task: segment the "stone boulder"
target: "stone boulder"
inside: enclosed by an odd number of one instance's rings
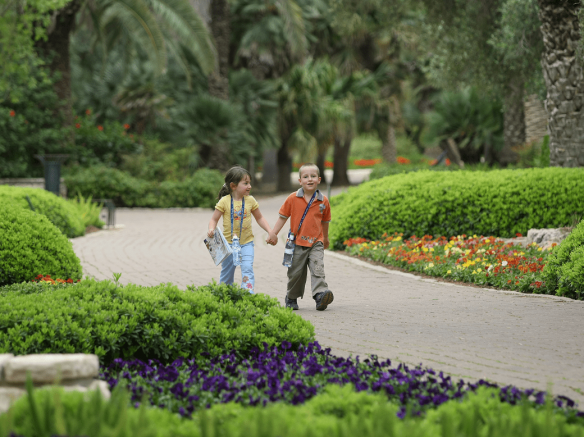
[[[552,243],[561,243],[571,232],[572,228],[563,227],[565,228],[543,229],[530,229],[527,234],[527,238],[528,244],[535,243],[541,246],[548,246]]]

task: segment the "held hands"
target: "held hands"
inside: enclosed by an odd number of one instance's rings
[[[213,238],[215,231],[214,229],[208,229],[207,235],[209,238]]]
[[[267,243],[274,246],[277,245],[278,241],[277,235],[275,233],[271,232],[270,231],[268,237],[266,240]]]

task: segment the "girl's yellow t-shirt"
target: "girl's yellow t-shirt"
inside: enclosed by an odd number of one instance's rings
[[[245,196],[245,209],[243,221],[243,228],[241,232],[240,243],[242,245],[246,244],[254,240],[254,236],[252,230],[251,212],[256,210],[259,206],[258,203],[253,196]],[[223,232],[225,237],[230,244],[232,242],[231,227],[231,195],[226,195],[219,200],[215,207],[218,210],[223,213]],[[234,233],[239,236],[240,232],[240,224],[242,201],[234,201],[234,219],[233,223]]]

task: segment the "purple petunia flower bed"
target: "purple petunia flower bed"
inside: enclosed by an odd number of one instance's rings
[[[482,379],[475,383],[468,383],[463,380],[453,381],[450,376],[420,366],[412,368],[402,364],[392,368],[390,360],[379,361],[376,356],[363,360],[335,356],[315,342],[294,350],[289,342],[284,342],[278,347],[253,348],[248,357],[241,357],[234,353],[197,360],[178,359],[168,365],[152,360],[148,361],[116,359],[111,365],[102,369],[100,377],[108,382],[111,389],[119,385],[125,386],[132,392],[132,402],[137,406],[145,400],[154,406],[168,409],[189,418],[194,411],[220,403],[235,402],[252,406],[263,406],[272,402],[283,402],[295,405],[300,404],[322,392],[327,384],[354,384],[356,391],[384,392],[389,400],[401,406],[397,416],[403,418],[407,411],[418,415],[451,399],[462,399],[467,391],[474,391],[481,386],[498,388],[500,400],[512,404],[526,403],[535,408],[544,406],[546,392],[533,390],[521,390],[513,386],[500,387]],[[575,420],[584,420],[584,413],[577,410],[574,401],[564,396],[556,396],[553,401],[556,408]]]

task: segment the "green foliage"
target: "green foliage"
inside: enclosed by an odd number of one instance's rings
[[[0,72],[0,102],[6,98],[13,103],[25,99],[24,90],[28,88],[32,91],[38,84],[39,78],[30,72],[42,64],[41,60],[35,55],[34,42],[46,38],[46,29],[51,23],[51,15],[50,11],[58,9],[67,4],[71,0],[16,0],[14,1],[2,2],[0,9],[0,55],[0,64],[2,68]]]
[[[555,248],[549,257],[543,272],[546,288],[557,295],[580,299],[584,290],[584,219],[578,225],[566,238],[560,245]]]
[[[22,209],[30,210],[29,199],[35,211],[45,216],[67,237],[72,238],[84,235],[85,230],[84,221],[80,212],[77,207],[64,199],[48,191],[36,188],[26,188],[2,185],[0,187],[0,203],[5,203],[14,205]]]
[[[85,198],[81,195],[78,195],[75,199],[71,199],[69,202],[76,208],[80,217],[83,222],[85,228],[92,226],[100,228],[105,224],[100,220],[100,214],[104,204],[93,202],[91,196]]]
[[[81,265],[72,248],[71,242],[43,215],[2,200],[2,207],[0,211],[0,264],[0,285],[12,284],[24,281],[31,281],[40,274],[49,275],[54,278],[71,279],[76,280],[81,278]],[[12,310],[7,307],[3,311],[8,313]]]
[[[168,411],[143,406],[134,410],[129,404],[129,395],[122,390],[113,390],[111,401],[105,402],[97,391],[90,394],[66,392],[61,388],[28,389],[30,394],[17,400],[8,412],[0,416],[0,436],[7,436],[10,432],[27,437],[73,436],[82,435],[90,437],[146,437],[181,436],[204,437],[219,436],[242,437],[292,437],[325,435],[335,437],[358,435],[369,437],[385,436],[448,437],[456,435],[464,436],[531,437],[543,436],[566,437],[583,437],[584,429],[580,424],[571,424],[564,415],[554,413],[551,401],[541,410],[530,409],[527,405],[516,406],[500,402],[494,390],[482,389],[460,401],[456,400],[445,403],[421,418],[408,416],[404,420],[396,417],[398,407],[386,401],[382,395],[374,395],[363,392],[357,393],[348,385],[342,388],[335,386],[328,387],[326,392],[299,406],[272,404],[265,408],[246,408],[236,404],[219,405],[195,413],[193,420],[186,420]]]
[[[10,76],[6,78],[10,93],[7,98],[3,99],[0,89],[0,178],[42,177],[43,173],[42,164],[35,158],[34,154],[57,153],[63,153],[66,131],[60,126],[61,119],[57,111],[58,99],[53,87],[53,80],[49,79],[44,71],[37,67],[29,67],[30,81],[35,83],[18,83],[16,76]]]
[[[277,300],[261,294],[244,295],[224,284],[212,284],[184,291],[171,284],[163,284],[153,287],[143,287],[131,284],[120,286],[111,281],[97,281],[87,279],[65,289],[48,286],[35,295],[17,286],[0,289],[0,351],[18,354],[47,353],[96,353],[105,364],[116,358],[158,359],[167,363],[179,357],[199,357],[203,352],[216,355],[234,350],[245,353],[255,346],[261,347],[264,342],[271,346],[287,340],[294,345],[305,344],[314,339],[314,328],[310,323],[280,306]]]
[[[453,139],[459,149],[462,160],[466,163],[478,163],[482,154],[492,156],[494,152],[500,150],[503,145],[503,113],[500,101],[481,96],[475,88],[467,88],[461,91],[445,92],[438,94],[434,102],[434,110],[427,115],[428,121],[428,129],[425,140],[430,145],[437,145],[449,138]]]
[[[488,172],[471,172],[467,171],[447,172],[422,171],[391,176],[365,183],[353,188],[338,201],[333,202],[333,220],[330,230],[330,239],[335,248],[342,249],[342,242],[350,238],[362,237],[375,240],[385,233],[404,233],[404,239],[412,235],[454,236],[463,234],[491,235],[499,237],[514,237],[516,233],[526,234],[530,228],[552,228],[569,224],[573,213],[584,213],[584,174],[582,169],[547,168],[539,169],[495,170]]]
[[[83,169],[78,169],[68,175],[65,179],[69,192],[98,199],[112,199],[117,206],[162,208],[175,207],[213,207],[219,189],[223,183],[223,176],[217,171],[206,169],[200,169],[191,176],[180,181],[167,180],[160,183],[147,181],[133,177],[127,173],[117,169],[100,166]]]
[[[85,167],[98,165],[117,166],[122,162],[122,155],[133,152],[137,149],[138,145],[135,141],[132,134],[127,134],[125,127],[120,123],[116,121],[106,121],[101,125],[96,123],[96,118],[91,110],[86,110],[85,115],[75,117],[75,144],[72,148],[71,153],[70,162]]]

